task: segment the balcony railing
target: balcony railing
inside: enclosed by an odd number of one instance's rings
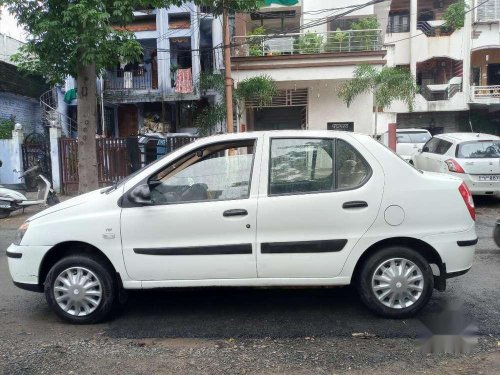
[[[107,71],[104,75],[104,90],[153,90],[158,88],[158,82],[157,73],[153,74],[151,68],[148,69],[140,67],[138,68],[126,71],[122,69],[118,69]]]
[[[471,90],[472,92],[472,101],[487,102],[493,100],[496,102],[500,102],[500,85],[490,85],[488,86],[473,86]]]
[[[320,33],[311,33],[275,35],[263,35],[241,36],[233,37],[232,46],[233,44],[232,57],[257,56],[293,55],[310,54],[315,54],[339,52],[355,52],[376,51],[381,50],[382,46],[381,33],[381,29],[373,29],[369,30],[356,30],[336,31]]]

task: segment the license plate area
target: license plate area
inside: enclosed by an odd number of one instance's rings
[[[490,182],[500,182],[500,175],[479,175],[478,178],[479,181]]]

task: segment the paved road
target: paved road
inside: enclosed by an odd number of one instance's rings
[[[495,218],[500,216],[500,199],[482,199],[477,201],[479,242],[474,268],[467,275],[449,281],[447,292],[435,292],[431,302],[419,318],[424,318],[443,311],[457,310],[478,326],[479,343],[471,355],[424,355],[419,352],[416,337],[424,326],[418,319],[400,320],[386,320],[375,317],[364,309],[350,288],[286,289],[211,289],[169,290],[132,293],[125,308],[110,322],[92,326],[72,326],[61,322],[48,310],[43,295],[22,291],[13,286],[9,277],[4,251],[0,252],[0,368],[5,374],[100,374],[106,372],[113,374],[175,374],[198,373],[202,374],[279,373],[313,374],[352,373],[399,373],[410,370],[416,373],[500,373],[500,250],[494,246],[491,235]],[[0,249],[5,249],[14,237],[15,229],[30,213],[0,221]],[[368,333],[367,338],[353,337],[353,333]]]

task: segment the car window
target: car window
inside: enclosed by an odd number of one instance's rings
[[[397,142],[400,143],[424,143],[428,141],[431,137],[429,133],[427,132],[397,132]]]
[[[435,138],[431,138],[424,146],[422,150],[424,151],[422,152],[435,153],[436,153],[437,146],[439,145],[439,138]]]
[[[476,141],[463,143],[458,145],[456,152],[456,157],[461,158],[500,158],[500,141]]]
[[[452,145],[452,142],[444,141],[446,140],[439,139],[439,142],[436,148],[435,153],[440,154],[438,155],[443,155],[449,150]]]
[[[335,153],[336,157],[336,173],[337,189],[353,189],[362,185],[371,175],[371,169],[369,165],[356,149],[348,143],[342,140],[337,140]]]
[[[269,194],[272,195],[328,191],[333,190],[334,186],[333,163],[333,139],[271,139],[269,183]]]
[[[211,145],[199,149],[186,155],[149,179],[152,201],[157,204],[177,203],[199,201],[210,201],[236,199],[244,199],[249,197],[251,176],[253,164],[255,140],[236,142]]]

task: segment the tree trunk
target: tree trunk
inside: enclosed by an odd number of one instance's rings
[[[98,177],[96,143],[97,118],[96,81],[97,78],[95,64],[83,65],[78,64],[77,69],[78,106],[77,111],[78,137],[78,161],[79,193],[81,194],[94,190],[98,188]]]

